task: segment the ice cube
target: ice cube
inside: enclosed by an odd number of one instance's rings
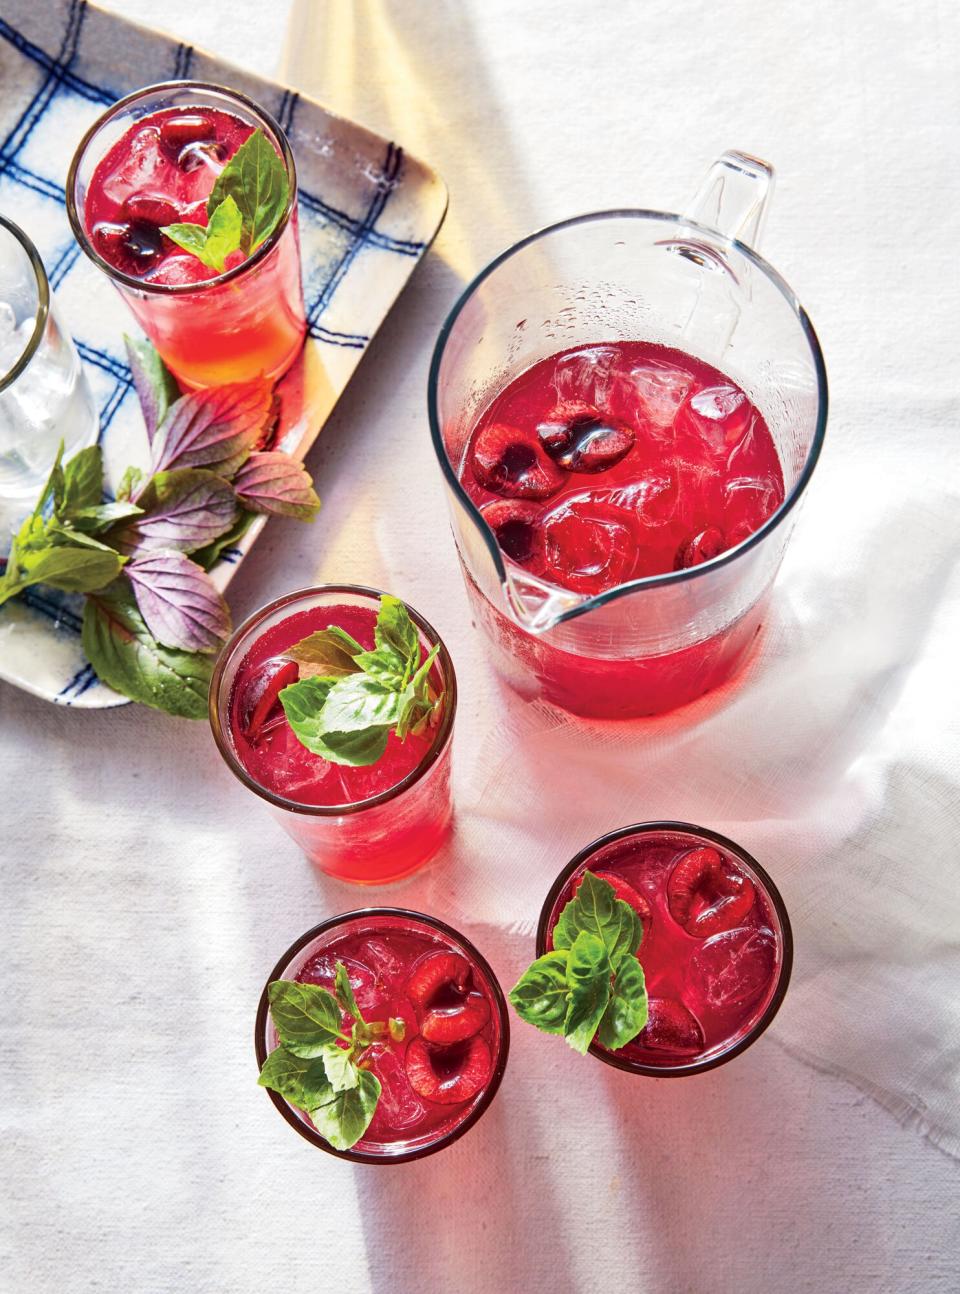
[[[397,984],[405,976],[406,964],[382,939],[370,938],[357,948],[357,956],[374,974],[381,983]]]
[[[646,526],[660,526],[671,520],[677,509],[679,497],[677,472],[665,462],[659,466],[648,469],[641,478],[604,492],[604,497],[614,504],[634,512]]]
[[[618,351],[608,347],[593,347],[570,352],[559,360],[555,369],[553,381],[560,402],[576,406],[588,406],[602,411],[610,394]]]
[[[104,180],[103,193],[110,200],[121,206],[129,195],[153,188],[160,192],[165,191],[163,176],[168,165],[161,149],[159,130],[154,126],[144,126],[132,137],[117,166]]]
[[[688,399],[677,425],[704,442],[714,452],[729,451],[738,446],[750,432],[756,415],[754,409],[742,391],[729,384],[700,389]]]
[[[0,300],[0,347],[9,339],[16,329],[16,317],[13,308],[6,302]]]
[[[650,363],[632,368],[628,375],[634,397],[645,420],[655,429],[664,430],[672,426],[678,411],[693,383],[693,377],[681,369]]]
[[[376,1111],[377,1121],[385,1131],[402,1132],[417,1125],[427,1112],[425,1106],[411,1088],[402,1060],[396,1050],[391,1047],[378,1048],[371,1055],[371,1068],[380,1080],[382,1088]]]
[[[718,1008],[747,1005],[756,999],[771,982],[775,970],[777,941],[773,931],[766,927],[740,927],[709,937],[692,955],[687,973],[689,989],[712,1008]]]
[[[300,980],[331,988],[334,982],[337,961],[342,962],[346,968],[358,1008],[362,1013],[374,1011],[382,999],[382,994],[377,990],[375,972],[357,958],[339,955],[335,952],[323,951],[307,963],[299,975]]]
[[[744,520],[756,530],[774,511],[782,499],[782,490],[780,484],[775,478],[768,476],[738,476],[728,480],[724,487],[724,505],[739,519]]]

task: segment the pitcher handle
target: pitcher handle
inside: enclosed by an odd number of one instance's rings
[[[757,251],[774,186],[774,168],[766,162],[734,149],[723,153],[712,165],[685,213],[685,217],[720,234],[724,239],[741,241]]]

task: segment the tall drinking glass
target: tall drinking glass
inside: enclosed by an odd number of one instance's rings
[[[208,84],[182,81],[153,85],[121,99],[94,123],[80,142],[67,179],[67,206],[71,225],[83,251],[109,277],[170,369],[186,387],[211,386],[263,376],[271,381],[284,373],[297,357],[306,332],[297,219],[297,179],[294,158],[284,132],[269,114],[241,93]],[[159,274],[150,265],[145,276],[132,273],[106,259],[87,210],[112,181],[96,174],[99,163],[123,140],[114,173],[126,185],[128,173],[138,182],[137,203],[126,224],[117,224],[115,238],[131,224],[128,242],[147,264],[171,249],[161,241],[160,225],[184,219],[183,213],[167,211],[174,196],[167,189],[179,175],[164,150],[155,115],[177,109],[183,139],[191,133],[190,123],[213,119],[210,113],[228,114],[245,127],[259,128],[274,145],[287,171],[288,199],[281,218],[267,239],[246,259],[214,277],[191,282],[192,257],[176,255],[186,270]],[[175,167],[202,167],[206,176],[223,165],[215,144],[187,140]]]
[[[772,168],[740,153],[727,153],[714,164],[686,216],[634,209],[593,213],[554,225],[521,241],[492,262],[465,290],[443,326],[433,355],[428,394],[431,434],[446,483],[454,536],[472,605],[498,670],[525,695],[543,697],[577,714],[626,718],[671,710],[726,682],[743,663],[762,624],[771,587],[824,439],[828,387],[819,343],[806,313],[787,284],[754,250],[772,186]],[[593,596],[579,594],[530,574],[506,557],[460,480],[470,435],[493,398],[519,374],[549,356],[576,346],[637,340],[680,350],[719,369],[742,389],[770,427],[786,487],[783,502],[758,530],[722,554],[691,568],[636,579]]]
[[[61,438],[67,457],[97,440],[98,414],[74,344],[61,322],[41,259],[32,242],[18,226],[0,214],[0,515],[11,521],[28,508],[49,473]]]

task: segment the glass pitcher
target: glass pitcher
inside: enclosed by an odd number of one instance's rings
[[[712,166],[686,215],[632,209],[598,212],[568,220],[527,237],[500,255],[464,291],[441,330],[431,364],[428,399],[432,438],[446,482],[454,535],[475,617],[486,634],[496,667],[524,696],[540,696],[578,715],[625,718],[671,711],[727,681],[744,662],[759,630],[802,495],[821,451],[827,414],[827,381],[820,347],[810,320],[786,282],[755,251],[773,185],[772,167],[743,153],[727,152]],[[471,432],[491,400],[518,374],[549,355],[581,345],[640,340],[678,349],[717,368],[738,384],[766,420],[780,457],[785,500],[760,528],[734,547],[693,568],[640,578],[589,597],[536,578],[506,557],[458,478]]]

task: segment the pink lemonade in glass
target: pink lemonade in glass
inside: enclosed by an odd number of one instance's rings
[[[434,855],[447,836],[451,820],[450,753],[457,691],[452,663],[443,643],[430,675],[431,686],[444,700],[436,722],[401,739],[390,731],[383,755],[373,764],[357,767],[328,761],[302,745],[287,719],[278,694],[299,677],[300,667],[284,653],[314,632],[334,626],[349,633],[365,650],[373,650],[379,596],[375,591],[346,586],[328,586],[287,596],[260,611],[237,630],[218,661],[211,687],[211,721],[220,751],[240,780],[275,807],[283,827],[322,870],[340,879],[371,884],[395,880],[416,870]],[[421,662],[440,640],[428,624],[408,608],[420,636]]]
[[[277,123],[243,96],[215,87],[178,83],[150,88],[121,101],[96,123],[79,147],[68,184],[71,220],[82,246],[113,278],[134,314],[170,369],[188,387],[212,386],[263,376],[271,381],[286,371],[299,353],[306,329],[300,271],[296,199],[296,174],[290,149]],[[264,132],[288,172],[289,197],[278,226],[248,258],[241,249],[229,253],[221,272],[183,249],[161,232],[162,227],[183,222],[207,227],[207,200],[221,171],[257,127]]]
[[[621,341],[579,347],[542,359],[503,388],[480,417],[469,440],[460,471],[461,480],[515,571],[547,584],[590,597],[637,579],[692,569],[739,545],[757,531],[784,502],[784,479],[775,444],[762,415],[737,385],[712,366],[683,352],[645,342]],[[715,634],[672,652],[639,657],[581,656],[522,631],[468,579],[474,608],[499,650],[501,668],[509,676],[535,675],[549,699],[573,711],[608,717],[670,710],[719,685],[739,666],[760,626],[762,605]]]
[[[402,1021],[402,1038],[387,1037],[369,1047],[358,1063],[378,1076],[382,1089],[371,1123],[359,1142],[349,1150],[335,1151],[316,1130],[307,1114],[274,1092],[269,1093],[282,1114],[306,1138],[331,1153],[363,1162],[389,1163],[412,1159],[434,1152],[464,1133],[483,1114],[496,1092],[506,1065],[509,1042],[509,1023],[502,992],[488,963],[462,935],[433,918],[399,909],[370,909],[336,917],[304,935],[281,959],[270,978],[319,985],[333,992],[336,962],[345,965],[358,1009],[366,1022]],[[259,1066],[278,1043],[265,988],[257,1018],[256,1045]],[[345,1012],[342,1026],[347,1033],[354,1022]]]
[[[563,908],[575,894],[586,869],[613,885],[617,897],[629,903],[639,914],[644,932],[637,955],[644,972],[649,1004],[648,1024],[632,1042],[612,1053],[594,1040],[590,1049],[594,1055],[625,1070],[660,1076],[698,1072],[729,1060],[750,1045],[773,1019],[785,995],[792,965],[792,933],[782,899],[769,877],[742,848],[716,834],[685,823],[647,823],[613,832],[584,849],[560,875],[543,907],[538,933],[537,956],[552,949],[552,931]]]

